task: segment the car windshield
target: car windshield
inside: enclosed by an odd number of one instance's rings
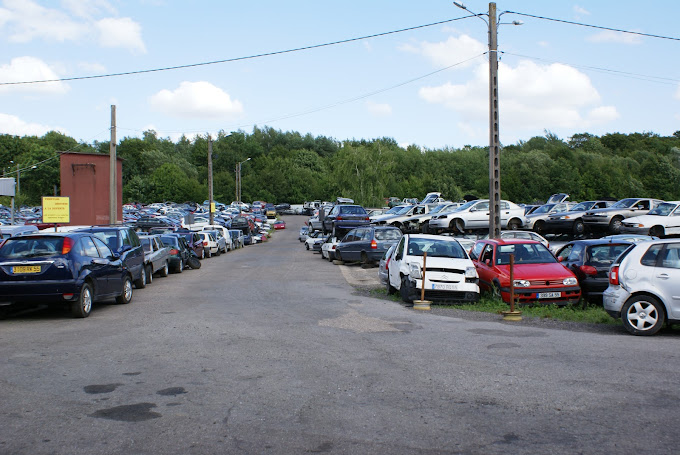
[[[539,243],[519,243],[515,244],[498,245],[497,252],[496,264],[502,265],[510,263],[510,255],[514,255],[514,260],[515,264],[527,264],[550,263],[555,263],[556,260],[546,247]]]
[[[461,246],[457,241],[417,238],[411,238],[408,243],[408,255],[413,256],[422,256],[425,251],[428,257],[433,257],[456,258],[463,259],[467,257],[466,254]]]
[[[470,208],[470,207],[478,202],[476,199],[475,201],[471,201],[466,203],[460,207],[457,210],[464,211]]]
[[[392,208],[383,213],[385,214],[389,214],[391,215],[396,214],[405,208],[410,208],[410,206],[396,206]]]
[[[594,201],[586,201],[588,202],[583,202],[579,203],[572,207],[569,211],[586,211],[591,209],[595,203]]]
[[[7,240],[0,250],[0,258],[12,259],[25,258],[39,258],[56,256],[62,253],[63,237],[31,237],[29,238],[15,237]]]
[[[658,206],[649,212],[647,213],[650,215],[669,216],[678,205],[673,203],[663,203]]]
[[[619,201],[612,206],[612,208],[629,208],[633,206],[637,201],[637,199],[633,198],[627,198]]]
[[[531,213],[532,215],[543,214],[547,213],[556,205],[554,204],[546,204],[541,206]]]
[[[412,206],[404,206],[397,212],[394,214],[401,215],[405,214],[408,212],[412,209]]]
[[[401,231],[398,229],[386,229],[382,230],[375,230],[375,240],[399,240],[402,235]]]

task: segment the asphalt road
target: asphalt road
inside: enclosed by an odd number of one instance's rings
[[[351,267],[341,274],[340,268],[303,249],[296,236],[304,217],[288,216],[288,229],[277,232],[269,242],[205,260],[201,269],[157,279],[145,290],[136,290],[130,305],[99,304],[88,319],[76,320],[60,311],[35,311],[0,320],[0,454],[121,454],[342,453],[601,454],[677,453],[674,427],[677,422],[680,373],[677,335],[643,338],[617,333],[602,334],[515,325],[493,321],[472,321],[418,312],[391,301],[373,298],[353,287]]]

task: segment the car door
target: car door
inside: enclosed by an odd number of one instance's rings
[[[367,238],[369,234],[369,230],[364,228],[356,229],[354,238],[352,242],[348,246],[350,250],[351,258],[353,260],[360,260],[362,251]]]
[[[93,282],[95,287],[94,291],[96,298],[110,294],[110,285],[108,281],[109,265],[109,261],[101,257],[92,237],[85,236],[80,239],[80,252],[84,259],[83,269],[86,269]]]
[[[668,305],[669,319],[680,319],[680,242],[666,244],[661,252],[656,264],[654,272],[654,279],[657,289],[661,292],[666,303]]]
[[[665,232],[666,235],[673,234],[680,234],[680,205],[675,208],[671,214],[667,218]]]
[[[336,250],[340,252],[341,257],[344,259],[350,260],[351,256],[351,252],[352,244],[356,238],[357,229],[353,229],[346,234],[341,240],[336,247]]]
[[[389,283],[395,288],[399,289],[401,284],[400,268],[403,260],[405,245],[408,236],[404,236],[394,250],[388,264],[388,271]]]
[[[491,289],[492,283],[495,276],[493,269],[494,261],[493,263],[494,251],[493,245],[489,244],[484,244],[478,257],[479,258],[472,261],[476,266],[480,282],[480,286],[487,290]]]
[[[500,204],[500,216],[501,224],[505,226],[507,226],[507,224],[512,215],[511,210],[510,204],[506,201],[501,201]],[[488,223],[488,219],[487,217],[487,221]]]
[[[122,291],[123,279],[123,269],[121,260],[115,258],[112,250],[102,241],[99,238],[93,237],[93,240],[99,252],[102,263],[102,274],[105,275],[108,289],[107,294],[112,294],[117,295]]]
[[[489,223],[489,201],[481,201],[470,208],[468,219],[470,221],[466,225],[467,228],[474,229],[488,227]]]

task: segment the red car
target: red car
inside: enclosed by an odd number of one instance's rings
[[[285,221],[281,220],[277,220],[274,224],[274,229],[277,230],[281,229],[285,229]]]
[[[527,240],[509,240],[485,239],[476,242],[470,254],[478,273],[480,290],[485,290],[500,296],[506,303],[510,303],[510,272],[509,268],[510,254],[514,255],[514,265],[513,274],[515,290],[515,301],[521,303],[536,302],[563,305],[577,303],[582,295],[577,279],[573,273],[559,262],[547,248],[539,242]]]

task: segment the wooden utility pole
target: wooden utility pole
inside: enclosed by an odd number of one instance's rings
[[[109,190],[109,224],[117,224],[117,168],[116,145],[117,140],[116,137],[116,106],[111,104],[111,129],[110,152],[110,168],[109,177],[110,181]]]
[[[212,156],[212,140],[209,134],[208,136],[208,175],[209,197],[209,221],[210,225],[214,225],[214,219],[213,202],[214,204],[213,195],[213,179]]]
[[[488,24],[489,28],[489,100],[490,104],[489,117],[489,192],[490,199],[489,210],[489,238],[500,238],[501,225],[500,218],[500,200],[501,196],[500,181],[500,157],[499,126],[498,83],[497,33],[496,3],[489,3],[489,20]]]

